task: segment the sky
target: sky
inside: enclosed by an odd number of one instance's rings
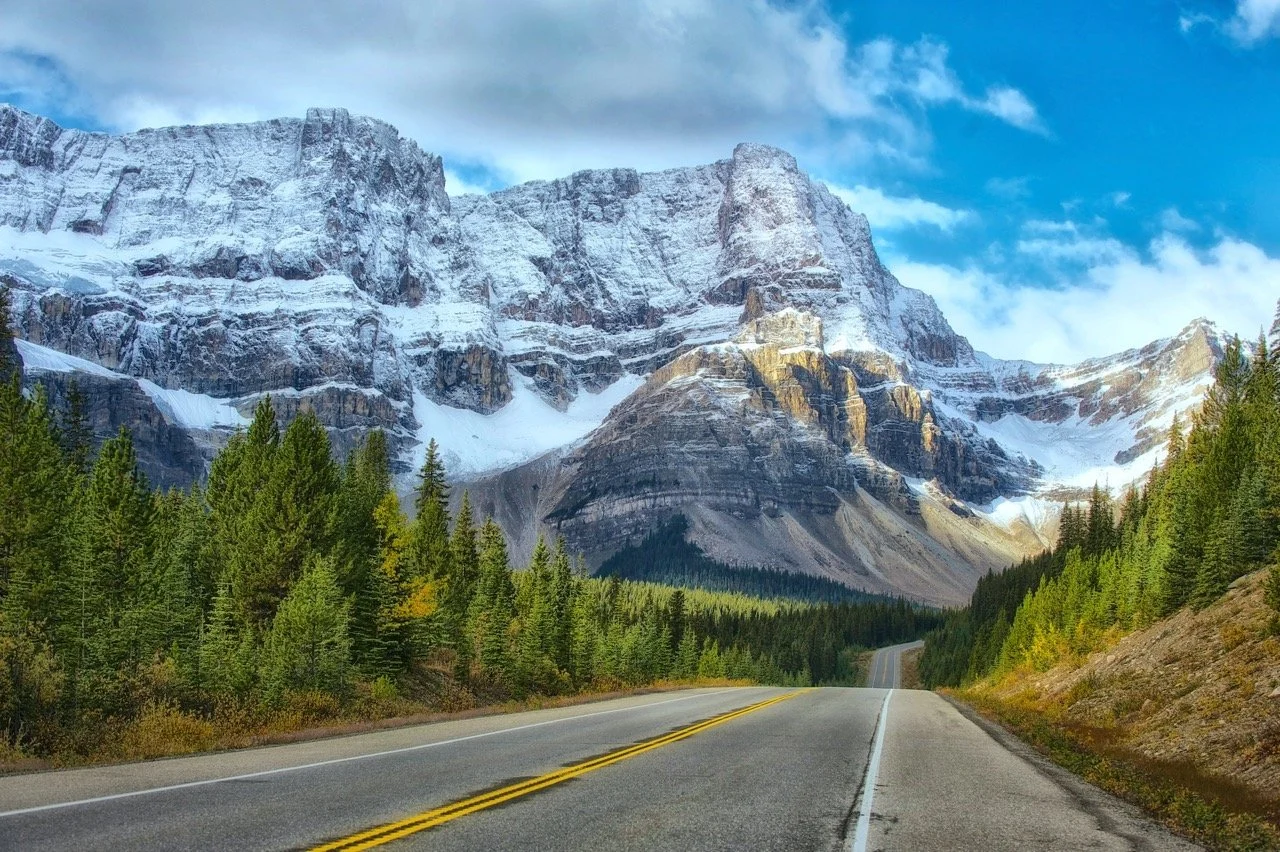
[[[1249,338],[1271,322],[1280,286],[1280,0],[1093,0],[1089,3],[916,0],[431,0],[221,0],[217,4],[146,0],[0,0],[0,99],[72,127],[117,132],[167,125],[301,116],[310,106],[340,106],[387,121],[445,160],[449,193],[490,190],[594,167],[664,168],[723,160],[738,141],[764,142],[790,150],[804,169],[869,218],[880,255],[903,283],[932,293],[956,329],[991,355],[1065,364],[1168,337],[1200,315]]]

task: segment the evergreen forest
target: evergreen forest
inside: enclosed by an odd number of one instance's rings
[[[685,538],[689,523],[683,515],[679,515],[635,544],[624,547],[604,562],[596,572],[598,576],[613,576],[633,580],[647,580],[665,584],[740,593],[763,598],[784,598],[813,602],[871,601],[890,602],[889,598],[859,591],[824,577],[802,574],[787,570],[731,565],[712,559]]]
[[[1107,491],[1096,486],[1086,505],[1064,505],[1056,546],[1042,554],[980,580],[968,607],[949,614],[944,625],[929,636],[919,665],[926,686],[952,686],[1025,667],[1043,672],[1062,659],[1084,654],[1186,607],[1203,608],[1220,598],[1235,579],[1271,564],[1267,585],[1268,603],[1280,610],[1280,402],[1280,308],[1268,334],[1249,347],[1234,339],[1226,348],[1203,404],[1187,425],[1175,420],[1169,431],[1164,456],[1141,487],[1131,488],[1117,506]]]
[[[388,440],[375,430],[342,461],[335,459],[326,430],[309,410],[282,429],[269,397],[260,403],[248,428],[235,434],[212,462],[206,484],[185,490],[155,491],[141,473],[131,435],[124,429],[94,449],[77,393],[56,412],[40,386],[24,390],[7,323],[0,325],[0,753],[73,759],[102,755],[105,741],[144,723],[198,730],[210,720],[251,727],[270,717],[298,727],[340,717],[403,714],[407,708],[446,708],[642,685],[665,680],[738,679],[777,684],[855,683],[860,649],[915,638],[940,624],[939,614],[896,601],[808,603],[588,576],[563,542],[539,541],[527,565],[512,565],[503,532],[491,519],[478,519],[465,493],[452,513],[446,472],[433,441],[427,450],[409,514],[393,488]],[[0,289],[0,316],[8,317],[7,295]],[[811,598],[833,598],[816,586]]]

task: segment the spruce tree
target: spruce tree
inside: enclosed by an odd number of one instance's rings
[[[42,387],[38,386],[29,400],[23,393],[17,371],[0,383],[0,555],[0,598],[7,594],[17,577],[31,618],[41,620],[53,617],[51,595],[63,568],[75,484],[60,447],[57,432]]]
[[[515,613],[515,591],[509,566],[505,540],[500,528],[490,517],[482,527],[480,535],[480,582],[469,612],[470,631],[474,639],[477,655],[484,669],[500,678],[508,678],[512,675],[508,641],[509,632]]]
[[[235,602],[228,583],[223,583],[217,589],[209,612],[203,621],[198,644],[198,667],[195,679],[197,691],[217,701],[230,701],[247,696],[256,681],[256,649],[248,632],[241,629]]]
[[[331,558],[314,558],[281,603],[272,621],[263,648],[263,680],[269,699],[277,700],[290,690],[320,691],[340,695],[348,690],[351,667],[348,606],[342,595]]]
[[[468,669],[472,654],[472,644],[467,638],[467,620],[472,600],[475,596],[480,576],[479,557],[476,532],[469,495],[464,492],[450,543],[450,570],[445,591],[444,609],[446,614],[448,632],[458,654],[458,672],[464,674]]]
[[[576,589],[571,560],[567,552],[565,539],[559,536],[552,560],[547,596],[550,613],[550,643],[547,653],[560,671],[569,671],[571,663],[572,625],[572,610]]]
[[[355,594],[366,585],[366,576],[378,558],[379,534],[373,514],[391,487],[390,458],[385,433],[373,429],[349,455],[343,468],[333,519],[333,537],[341,584],[346,594]]]
[[[333,461],[327,433],[312,411],[305,411],[290,424],[269,462],[269,472],[261,491],[252,502],[246,525],[252,537],[261,543],[257,553],[244,553],[236,567],[240,571],[233,578],[233,589],[249,622],[261,628],[270,622],[277,607],[311,555],[327,555],[331,545],[331,520],[339,478],[337,468]]]
[[[425,579],[445,579],[449,573],[449,535],[448,490],[444,468],[434,438],[428,444],[415,499],[415,517],[412,529],[410,561],[414,572]]]
[[[88,424],[86,408],[87,400],[76,380],[71,379],[67,395],[67,407],[61,419],[60,430],[61,443],[74,474],[80,476],[87,474],[90,464],[92,445],[92,431]]]
[[[264,627],[266,614],[262,612],[255,588],[262,557],[267,547],[267,530],[264,526],[264,513],[257,511],[273,472],[280,441],[280,434],[270,397],[266,396],[259,402],[247,433],[236,433],[212,462],[206,493],[212,530],[211,552],[214,560],[223,565],[223,576],[229,581],[241,623],[256,628]]]
[[[72,651],[73,686],[80,701],[112,713],[126,709],[126,683],[141,661],[157,649],[145,645],[153,633],[149,623],[153,610],[146,596],[146,570],[151,558],[154,508],[150,489],[138,466],[132,439],[123,426],[117,436],[104,443],[91,472],[86,492],[78,507],[74,523],[71,567],[63,586],[59,610],[63,645]]]

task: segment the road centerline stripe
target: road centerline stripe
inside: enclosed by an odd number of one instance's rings
[[[0,819],[40,812],[94,804],[197,787],[247,780],[363,760],[373,759],[452,745],[459,743],[594,717],[654,707],[728,693],[735,689],[724,689],[711,692],[699,693],[665,700],[568,716],[506,728],[382,751],[359,754],[308,763],[228,776],[204,779],[93,797],[11,810],[0,812]]]
[[[879,715],[873,748],[863,782],[861,801],[859,807],[859,816],[853,840],[849,848],[853,852],[866,852],[869,837],[870,821],[878,772],[888,720],[888,708],[894,690],[890,689],[886,694]]]
[[[799,695],[804,691],[794,691],[721,714],[633,745],[494,790],[479,794],[390,823],[375,827],[313,848],[311,852],[356,852],[373,848],[539,791],[571,779],[676,742]]]

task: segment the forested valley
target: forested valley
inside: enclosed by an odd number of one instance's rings
[[[130,434],[123,430],[93,451],[75,393],[66,411],[53,411],[40,386],[24,393],[9,339],[0,341],[0,762],[43,756],[65,761],[144,756],[254,741],[235,734],[491,704],[513,699],[632,687],[658,682],[732,679],[777,684],[854,683],[860,649],[916,637],[938,624],[938,614],[900,602],[874,601],[818,604],[588,576],[562,542],[539,542],[528,565],[512,566],[500,527],[475,517],[466,494],[451,515],[446,474],[433,442],[421,468],[411,520],[393,489],[387,440],[376,430],[340,464],[320,423],[306,411],[281,431],[269,398],[262,400],[248,429],[234,435],[213,462],[205,486],[156,492],[140,472]]]
[[[929,637],[920,662],[921,677],[928,686],[953,686],[1019,670],[1044,671],[1061,661],[1081,656],[1188,606],[1201,610],[1219,599],[1235,579],[1269,564],[1268,602],[1280,610],[1280,565],[1276,565],[1280,538],[1280,309],[1269,332],[1249,348],[1236,339],[1227,348],[1216,371],[1215,382],[1187,428],[1176,420],[1168,433],[1165,456],[1140,488],[1131,488],[1117,507],[1105,490],[1096,486],[1086,506],[1065,504],[1055,548],[980,581],[968,607],[950,614],[943,627]]]

